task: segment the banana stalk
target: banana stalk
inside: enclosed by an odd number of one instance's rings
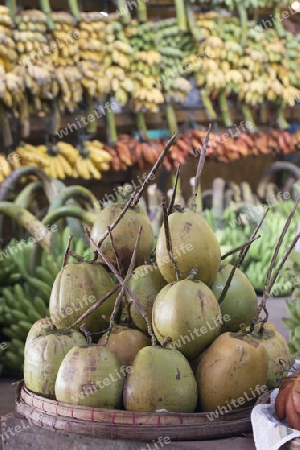
[[[284,37],[286,34],[285,28],[283,26],[281,20],[276,19],[274,22],[275,29],[280,37]],[[279,17],[281,16],[281,12],[280,3],[281,2],[277,1],[274,6],[273,9],[273,16],[274,18]]]
[[[41,222],[27,210],[19,206],[12,202],[0,202],[0,213],[8,216],[17,221],[17,223],[25,228],[35,239],[39,240],[41,246],[49,253],[51,246],[51,233],[45,225]]]
[[[184,0],[175,0],[176,13],[177,23],[178,28],[183,31],[187,31],[187,25],[185,11],[185,4]]]
[[[52,244],[54,240],[51,233],[48,229],[60,219],[69,218],[79,219],[80,221],[86,224],[91,225],[94,223],[96,215],[90,212],[85,211],[81,208],[76,206],[62,206],[53,211],[49,211],[48,213],[40,223],[47,229],[50,234],[50,241],[48,249],[46,249],[48,253],[52,250]],[[38,239],[33,249],[31,257],[30,268],[30,273],[33,275],[37,266],[41,264],[42,256],[42,250],[41,243]],[[0,205],[1,208],[1,202]]]
[[[44,218],[42,222],[43,225],[50,226],[55,223],[60,219],[70,217],[78,219],[87,224],[93,224],[96,216],[95,213],[90,212],[86,211],[79,207],[75,206],[62,206],[53,211],[49,211],[47,215]]]
[[[106,116],[107,126],[107,142],[108,142],[110,146],[114,146],[117,142],[117,134],[115,118],[114,114],[111,109],[112,108],[107,108]],[[110,101],[110,97],[108,95],[107,101]]]
[[[23,100],[20,105],[20,134],[21,138],[25,138],[29,136],[30,132],[29,110],[28,93],[25,91]]]
[[[232,127],[233,123],[230,115],[230,111],[227,104],[226,93],[227,92],[223,89],[219,94],[218,97],[218,101],[222,119],[223,122],[226,127]]]
[[[71,13],[75,18],[78,22],[79,21],[81,20],[81,16],[78,5],[78,1],[76,0],[68,0],[69,8],[69,9]]]
[[[14,191],[17,185],[22,178],[32,175],[36,176],[42,183],[45,191],[46,195],[50,203],[56,197],[60,189],[56,185],[48,175],[46,175],[44,171],[34,166],[23,166],[11,172],[11,173],[3,182],[0,187],[0,202],[6,200],[9,194]]]
[[[54,99],[51,103],[51,130],[50,132],[52,136],[57,135],[60,129],[61,121],[61,112],[58,104],[58,100],[56,99]]]
[[[286,120],[284,116],[284,113],[285,105],[283,101],[281,101],[278,106],[277,109],[277,121],[278,125],[281,130],[285,130],[289,128],[289,124]]]
[[[6,0],[5,3],[9,10],[9,14],[12,20],[16,19],[15,18],[16,12],[16,0]]]
[[[243,102],[241,105],[241,107],[242,113],[245,118],[245,120],[250,122],[252,125],[252,130],[255,132],[259,131],[258,130],[255,124],[252,113],[249,107],[246,103]]]
[[[4,104],[0,101],[0,122],[2,125],[3,132],[4,146],[6,148],[11,147],[13,144],[13,140],[10,126],[7,112],[6,112]]]
[[[52,17],[52,13],[49,0],[40,0],[40,7],[46,16],[47,20],[47,25],[49,30],[53,30],[55,27],[55,25]]]
[[[131,15],[126,0],[118,0],[118,9],[121,16],[121,20],[124,25],[128,25],[130,23],[131,19]]]
[[[149,138],[147,127],[145,119],[143,112],[139,111],[135,114],[136,119],[136,123],[137,129],[144,140],[148,140]]]
[[[94,106],[91,97],[89,96],[87,100],[87,116],[92,115],[94,118],[94,120],[89,122],[86,128],[86,132],[91,134],[95,134],[97,131],[97,120],[95,116],[94,115]]]
[[[203,105],[205,109],[209,120],[216,121],[217,119],[217,115],[214,109],[208,93],[205,89],[201,89],[200,91],[201,99]]]
[[[203,38],[200,31],[194,16],[193,11],[190,4],[188,2],[186,8],[186,12],[188,23],[188,27],[194,38],[197,42],[200,42]]]
[[[239,2],[237,2],[237,8],[240,20],[241,27],[242,31],[241,44],[244,45],[246,41],[247,37],[247,11],[245,7]]]
[[[27,209],[31,208],[32,213],[32,206],[37,195],[44,192],[42,183],[39,181],[34,181],[25,186],[16,198],[14,202],[17,206]],[[22,228],[17,224],[13,223],[14,228],[13,235],[16,239],[22,239]]]
[[[45,192],[44,191],[43,186],[41,182],[39,181],[34,181],[25,186],[24,188],[19,194],[16,198],[14,202],[16,205],[21,207],[27,209],[31,206],[35,198],[37,193]]]
[[[225,180],[221,178],[215,178],[213,182],[213,208],[212,206],[215,226],[218,229],[224,229],[225,225],[222,219],[223,217],[224,192],[225,186]]]
[[[281,171],[286,171],[290,172],[290,175],[300,180],[300,168],[295,165],[289,162],[278,161],[270,165],[263,175],[258,185],[258,187],[257,191],[260,198],[261,199],[265,199],[266,197],[266,193],[267,185],[271,176],[276,172]]]
[[[56,210],[61,207],[65,205],[67,201],[71,199],[77,200],[81,200],[93,206],[93,210],[101,210],[99,203],[96,197],[92,193],[91,191],[81,186],[69,186],[62,191],[55,199],[50,205],[49,209],[49,213]]]
[[[178,127],[176,115],[175,111],[173,107],[170,103],[166,103],[166,115],[168,126],[171,135],[178,131]]]
[[[137,10],[138,20],[141,22],[146,22],[147,20],[147,6],[145,1],[143,0],[139,1],[138,2]]]

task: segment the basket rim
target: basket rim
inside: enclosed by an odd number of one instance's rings
[[[77,411],[80,417],[82,414],[86,414],[91,417],[93,422],[103,421],[103,416],[107,415],[110,421],[112,416],[118,414],[129,419],[134,415],[136,419],[151,418],[156,422],[161,418],[170,418],[179,419],[181,424],[183,424],[183,417],[186,419],[208,419],[208,415],[212,412],[195,412],[191,413],[173,412],[158,412],[154,411],[146,412],[141,412],[127,411],[123,409],[97,408],[85,406],[62,402],[44,397],[29,390],[25,385],[24,380],[21,380],[17,391],[16,402],[23,403],[33,408],[39,409],[44,412],[49,412],[55,410],[57,415],[68,417],[76,417],[76,413]],[[248,416],[257,402],[242,408],[235,408],[214,418],[213,422],[226,422],[239,419]],[[70,416],[60,413],[64,410],[70,410]],[[97,420],[98,413],[102,416],[102,420]]]

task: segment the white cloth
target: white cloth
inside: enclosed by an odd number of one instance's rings
[[[260,404],[254,407],[251,414],[251,421],[253,430],[255,446],[257,450],[277,450],[285,443],[297,437],[300,437],[300,431],[289,428],[287,421],[278,421],[275,415],[275,400],[278,393],[278,389],[275,389],[271,394],[271,404]],[[300,360],[296,360],[293,369],[300,372]]]

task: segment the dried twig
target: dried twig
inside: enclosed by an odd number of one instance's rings
[[[267,208],[260,221],[257,225],[252,234],[250,237],[250,240],[256,237],[257,233],[259,230],[265,219],[267,214],[268,214],[269,210],[269,208]],[[242,254],[241,265],[244,260],[249,250],[250,246],[246,246]]]
[[[277,256],[278,256],[279,250],[281,246],[286,233],[289,226],[293,217],[300,200],[300,196],[295,203],[295,204],[285,224],[274,251],[269,268],[268,269],[267,275],[265,283],[265,287],[264,292],[267,292],[268,290],[269,285],[272,272],[275,265]]]
[[[177,168],[175,180],[175,184],[174,185],[170,202],[168,208],[167,214],[170,215],[172,212],[174,205],[176,197],[177,186],[179,178],[181,166],[180,163]]]
[[[62,264],[62,270],[65,267],[68,261],[69,253],[70,249],[70,245],[73,238],[73,236],[74,235],[70,234],[68,240],[67,246],[65,252]]]
[[[266,316],[262,322],[260,329],[261,333],[263,330],[263,325],[268,319],[268,313],[266,305],[268,296],[279,273],[288,256],[292,250],[295,244],[299,239],[298,234],[289,248],[285,256],[281,262],[273,277],[271,280],[272,271],[274,267],[279,250],[283,242],[285,235],[293,217],[296,209],[300,201],[300,197],[299,197],[290,213],[284,226],[275,249],[268,271],[267,275],[263,294],[261,302],[250,326],[250,333],[252,333],[254,329],[255,324],[258,322],[259,316],[262,310],[265,312]]]
[[[153,332],[152,327],[149,321],[146,313],[145,310],[138,300],[133,291],[127,286],[126,290],[132,299],[136,307],[144,319],[147,325],[147,329],[149,334],[151,337],[152,341],[152,345],[155,346],[156,344],[156,338]],[[114,266],[104,254],[100,248],[97,245],[94,240],[90,237],[90,233],[88,229],[85,226],[85,230],[88,238],[92,245],[95,247],[97,252],[110,269],[114,274],[120,283],[123,284],[124,281],[122,277],[118,272]]]
[[[227,257],[232,255],[237,252],[246,249],[244,248],[249,248],[249,245],[253,243],[253,242],[261,237],[260,235],[251,239],[246,243],[242,245],[237,247],[232,250],[221,256],[221,260],[225,260]]]
[[[120,307],[121,302],[127,288],[127,285],[131,277],[135,267],[136,258],[139,244],[142,230],[142,227],[140,227],[139,230],[134,249],[133,253],[132,253],[130,265],[128,269],[127,273],[122,284],[122,287],[120,292],[116,300],[113,311],[110,317],[110,323],[106,336],[104,345],[107,345],[112,329],[115,324],[115,317]]]
[[[121,284],[119,284],[115,286],[106,294],[94,304],[80,317],[70,326],[69,325],[68,329],[76,327],[79,323],[94,311],[100,306],[112,295],[121,287]]]
[[[110,226],[108,226],[108,230],[111,241],[112,247],[114,251],[117,264],[117,267],[120,274],[123,274],[123,268],[120,256],[119,255],[118,251],[115,245],[113,236],[111,230]]]
[[[144,190],[153,178],[153,177],[156,173],[167,153],[177,138],[178,132],[176,132],[167,143],[165,147],[152,168],[145,179],[145,180],[137,193],[134,197],[131,207],[135,207],[139,201],[140,198]]]
[[[165,233],[166,245],[170,260],[172,261],[175,270],[176,276],[177,281],[179,281],[181,275],[172,251],[172,242],[169,228],[168,219],[168,214],[166,202],[166,198],[164,197],[162,198],[163,216],[164,231]]]
[[[201,152],[198,164],[197,169],[194,186],[193,196],[192,205],[192,210],[195,211],[197,210],[197,200],[198,190],[200,183],[202,170],[204,166],[207,147],[209,142],[209,138],[211,130],[211,124],[209,124],[208,130]]]
[[[278,267],[273,276],[269,282],[268,286],[266,286],[263,295],[260,305],[259,304],[257,315],[255,316],[256,322],[257,322],[259,315],[263,309],[266,315],[266,316],[262,322],[261,329],[262,330],[263,329],[263,325],[268,319],[268,312],[266,307],[266,303],[272,288],[283,266],[287,260],[289,255],[292,251],[296,243],[300,238],[300,232],[294,239]]]
[[[257,228],[253,233],[249,241],[244,245],[240,252],[239,256],[232,269],[227,280],[218,300],[218,303],[221,304],[225,298],[229,288],[234,275],[236,269],[240,267],[242,263],[244,258],[244,254],[246,254],[245,250],[248,249],[255,239],[255,235],[254,237],[253,234],[257,232],[258,230],[258,226]]]

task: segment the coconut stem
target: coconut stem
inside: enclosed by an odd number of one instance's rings
[[[115,324],[115,317],[120,307],[121,302],[127,288],[128,283],[133,273],[135,266],[136,258],[140,240],[142,229],[140,226],[137,238],[135,243],[134,250],[132,254],[130,264],[126,275],[122,284],[122,287],[120,292],[116,300],[113,311],[110,317],[110,323],[106,336],[104,345],[107,345],[112,329]]]
[[[88,329],[86,323],[85,323],[80,326],[80,330],[84,333],[85,337],[86,337],[87,343],[88,346],[92,344],[92,341],[91,334]]]
[[[156,344],[156,338],[153,332],[152,327],[147,317],[146,311],[145,310],[138,300],[133,291],[127,286],[126,290],[132,299],[136,307],[140,313],[143,317],[147,325],[147,330],[152,340],[152,345],[155,346]],[[123,284],[124,281],[122,277],[118,272],[114,266],[104,254],[99,247],[91,237],[90,234],[89,230],[85,227],[85,229],[87,236],[89,240],[93,245],[96,249],[96,251],[114,274],[120,283]]]
[[[100,306],[112,295],[121,287],[121,284],[117,284],[119,285],[114,286],[105,296],[100,299],[94,304],[81,316],[67,329],[70,329],[75,327],[83,320]]]
[[[191,271],[189,275],[187,276],[186,280],[194,280],[194,279],[198,272],[198,268],[195,266]]]
[[[259,235],[251,239],[246,243],[242,245],[237,247],[232,250],[221,256],[221,260],[225,260],[228,256],[234,255],[233,254],[246,248],[256,240],[260,238],[261,236]]]
[[[117,267],[120,274],[123,275],[123,268],[121,260],[117,249],[115,245],[114,239],[111,231],[110,226],[108,226],[108,230],[112,246],[112,247],[114,251],[117,264]]]
[[[70,249],[70,245],[73,238],[73,236],[74,235],[70,234],[68,240],[67,246],[65,252],[62,264],[62,270],[65,267],[68,261],[69,253]]]
[[[180,163],[177,168],[175,179],[174,187],[173,188],[172,195],[168,209],[167,213],[169,216],[172,212],[174,206],[176,195],[177,187],[179,179],[181,166]]]
[[[178,134],[176,131],[167,143],[165,147],[158,158],[156,162],[151,169],[144,181],[138,192],[134,195],[134,199],[131,206],[134,207],[138,204],[140,198],[144,190],[147,186],[153,179],[153,175],[155,175],[157,171],[164,159],[169,150],[177,138]]]
[[[197,210],[197,197],[199,185],[200,185],[201,175],[204,165],[205,161],[205,157],[207,148],[209,142],[209,138],[211,129],[211,124],[209,124],[208,131],[202,148],[201,151],[196,173],[194,187],[192,203],[192,209],[195,213]]]
[[[168,343],[172,342],[172,338],[168,336],[163,340],[162,344],[161,342],[161,347],[165,348]]]
[[[169,228],[168,217],[168,211],[165,197],[162,197],[163,217],[164,231],[165,233],[166,245],[169,256],[173,264],[175,270],[177,282],[178,281],[182,278],[172,251],[172,242]]]

